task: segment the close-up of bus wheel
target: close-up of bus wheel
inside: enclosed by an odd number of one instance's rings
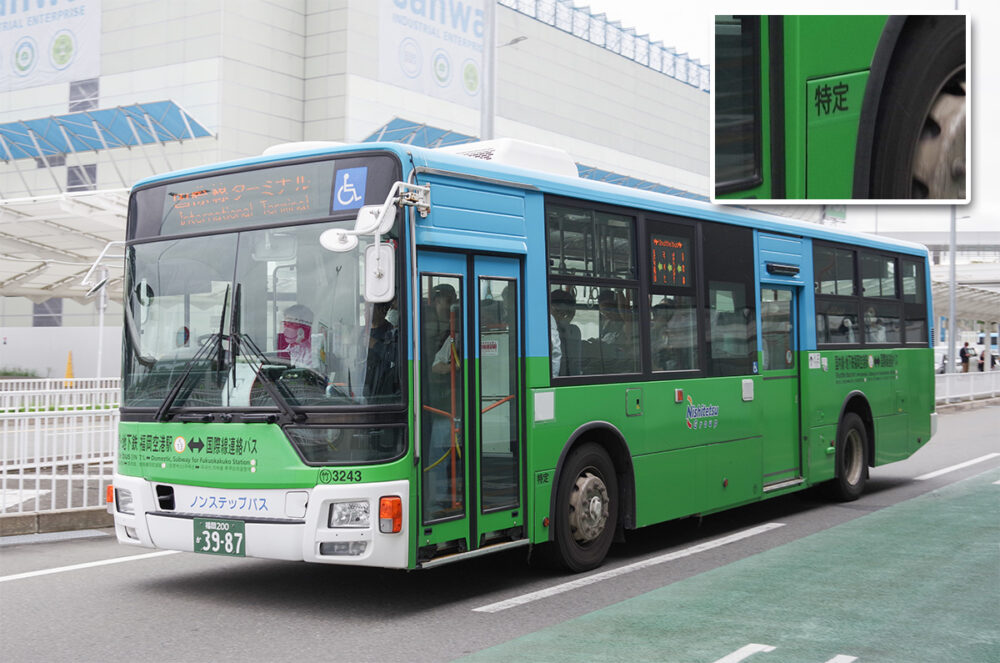
[[[879,107],[872,161],[872,198],[963,199],[966,195],[966,41],[965,16],[916,16],[908,18],[891,61]]]
[[[575,449],[567,459],[559,480],[557,496],[554,539],[555,551],[559,564],[576,573],[597,567],[603,561],[610,547],[616,529],[618,516],[618,484],[614,466],[608,454],[596,443],[588,442]]]
[[[839,427],[836,446],[836,477],[826,485],[830,497],[839,501],[853,501],[860,497],[864,490],[868,472],[867,454],[868,444],[867,430],[861,418],[856,413],[846,413]]]

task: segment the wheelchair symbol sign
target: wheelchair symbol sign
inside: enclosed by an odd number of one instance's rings
[[[334,211],[360,208],[364,205],[368,167],[358,167],[339,170],[336,174],[332,210]]]

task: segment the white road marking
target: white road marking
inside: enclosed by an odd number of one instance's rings
[[[3,510],[5,510],[31,500],[36,500],[48,495],[53,491],[46,489],[47,490],[31,489],[23,489],[21,490],[10,490],[3,492],[2,497]]]
[[[656,565],[682,558],[719,547],[782,527],[784,523],[769,523],[683,549],[617,568],[587,576],[551,587],[476,608],[472,610],[478,612],[494,613],[573,590],[595,583]]]
[[[991,453],[962,463],[961,463],[919,476],[913,479],[919,481],[926,480],[979,463],[1000,456],[1000,453]]]
[[[857,657],[845,655],[838,655],[826,662],[827,663],[852,663],[857,660]]]
[[[115,558],[79,564],[53,568],[5,576],[0,577],[0,583],[10,581],[35,577],[64,572],[101,566],[140,560],[176,554],[181,551],[174,551],[163,551],[124,557]]]
[[[713,663],[737,663],[744,660],[757,653],[774,651],[775,647],[763,644],[759,644],[751,643],[717,660]]]

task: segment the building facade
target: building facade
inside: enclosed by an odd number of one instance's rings
[[[482,120],[480,105],[489,80],[486,62],[488,0],[0,0],[0,319],[5,345],[0,345],[0,368],[20,367],[61,378],[69,351],[73,351],[77,377],[116,372],[122,273],[119,248],[108,252],[107,302],[81,282],[106,243],[124,238],[126,192],[133,182],[153,174],[258,154],[276,143],[304,141],[358,142],[375,139],[391,123],[432,128],[439,134],[478,138]],[[584,172],[623,177],[683,195],[706,197],[708,190],[709,104],[707,67],[566,0],[502,0],[495,6],[495,135],[542,143],[567,150]],[[105,339],[102,367],[96,365],[95,338]],[[43,342],[36,329],[49,326]]]

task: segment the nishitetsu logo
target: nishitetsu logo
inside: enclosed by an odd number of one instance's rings
[[[718,424],[719,406],[708,404],[695,404],[691,396],[687,396],[688,405],[686,411],[686,423],[688,428],[693,430],[698,429],[717,428]]]

